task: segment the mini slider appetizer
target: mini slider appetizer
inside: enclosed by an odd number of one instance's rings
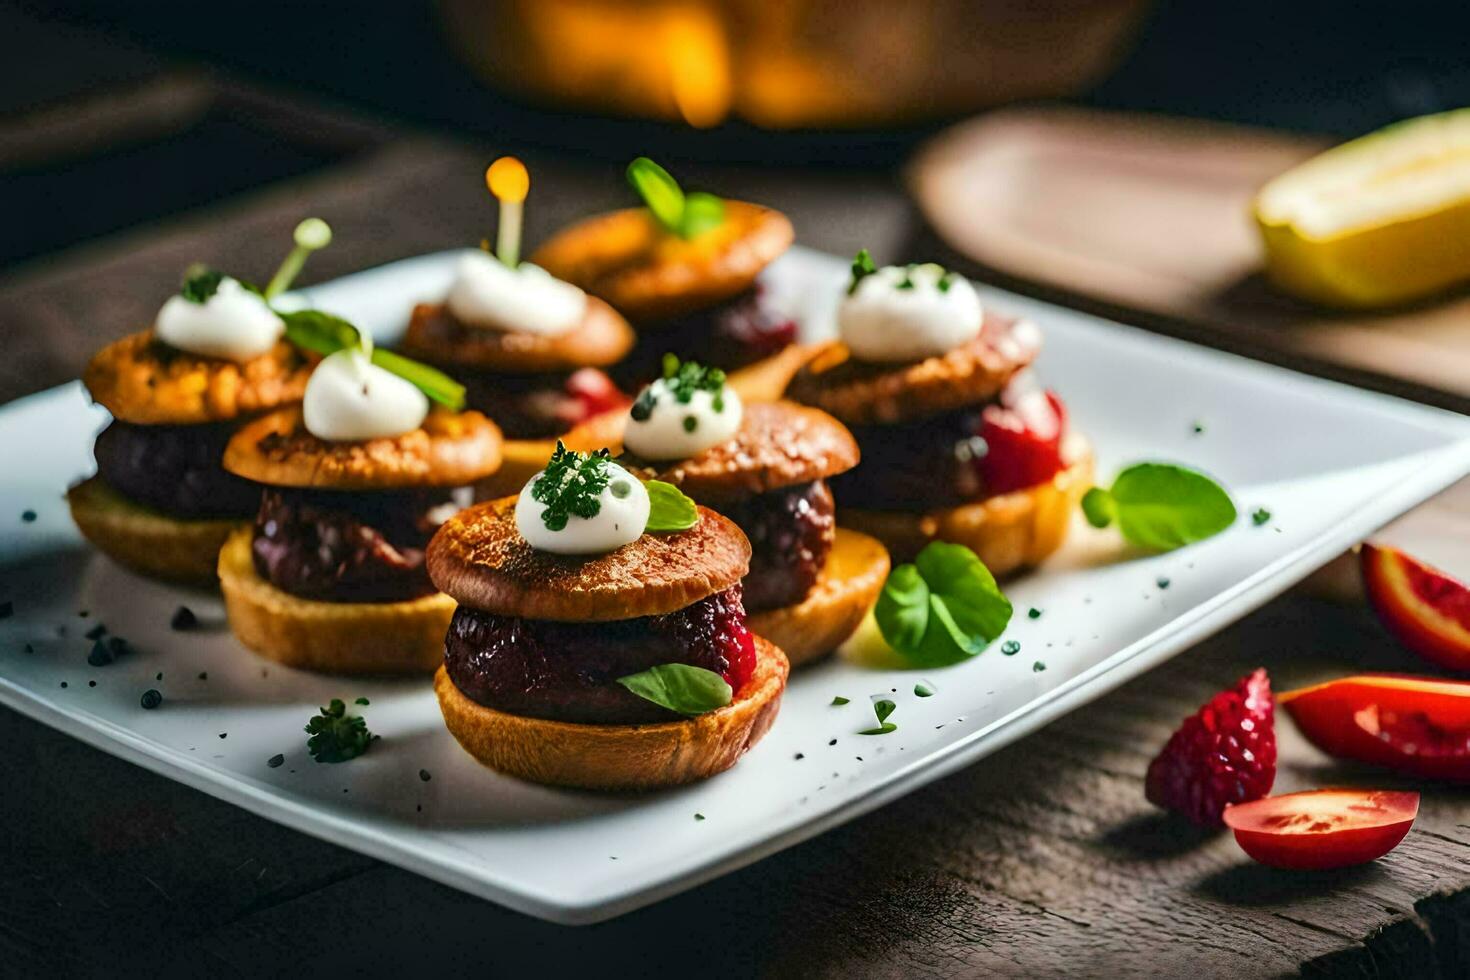
[[[751,541],[753,554],[743,588],[751,628],[780,647],[795,666],[831,652],[854,632],[876,599],[890,568],[885,547],[867,535],[837,527],[833,494],[825,481],[857,465],[859,447],[841,423],[823,411],[786,401],[745,405],[720,370],[666,356],[662,378],[643,388],[628,413],[611,413],[584,424],[566,437],[572,446],[622,444],[619,462],[634,472],[676,485],[700,503],[714,507],[738,525]]]
[[[615,378],[632,388],[658,377],[663,353],[672,352],[682,358],[697,356],[730,372],[731,383],[749,402],[777,399],[806,352],[796,344],[797,324],[771,307],[757,276],[792,244],[792,223],[782,213],[757,204],[721,199],[708,193],[685,193],[666,171],[648,158],[637,158],[628,166],[627,177],[647,206],[598,215],[574,225],[545,242],[532,258],[552,273],[608,301],[631,320],[639,333],[638,345],[615,372]]]
[[[467,404],[495,419],[506,435],[505,463],[484,493],[495,496],[516,491],[544,462],[555,446],[551,440],[589,416],[624,405],[627,400],[602,370],[621,360],[634,345],[634,333],[622,316],[602,300],[528,262],[519,261],[522,206],[529,189],[529,175],[519,160],[502,156],[486,170],[486,184],[501,205],[495,254],[483,248],[461,256],[445,302],[416,305],[401,346],[405,354],[450,370],[465,384]]]
[[[907,560],[933,539],[969,546],[994,574],[1004,574],[1039,562],[1061,545],[1079,500],[1091,484],[1092,456],[1084,439],[1068,430],[1065,408],[1054,394],[1041,388],[1027,369],[1040,349],[1040,332],[1028,321],[1016,321],[983,309],[973,288],[963,277],[932,264],[876,268],[865,250],[854,261],[852,280],[838,311],[839,339],[820,349],[794,377],[788,395],[832,414],[850,428],[862,451],[861,465],[831,481],[842,523],[874,535],[886,544],[896,560]]]
[[[439,372],[386,351],[374,350],[369,339],[343,320],[320,314],[293,330],[300,344],[325,356],[309,378],[302,406],[273,412],[245,426],[228,442],[223,463],[229,471],[263,486],[254,526],[233,532],[218,554],[218,571],[230,624],[240,642],[263,656],[294,667],[340,673],[428,673],[437,666],[454,600],[436,591],[425,568],[424,550],[437,527],[458,509],[453,490],[491,474],[499,464],[501,438],[498,428],[479,412],[462,411],[463,389]]]
[[[225,538],[255,512],[260,489],[221,468],[224,447],[241,422],[263,412],[301,401],[315,358],[286,340],[287,318],[273,309],[270,301],[289,286],[310,253],[330,243],[331,231],[320,219],[306,219],[295,229],[295,247],[264,290],[205,266],[191,267],[179,292],[164,303],[150,329],[124,337],[102,349],[87,366],[82,381],[94,400],[110,412],[113,420],[97,435],[94,451],[98,473],[69,490],[67,502],[81,534],[113,559],[142,573],[169,580],[205,583],[214,580],[217,555]]]
[[[561,448],[517,495],[476,505],[446,522],[429,545],[428,564],[434,583],[459,602],[443,645],[444,661],[434,685],[448,729],[466,750],[485,765],[513,776],[545,784],[602,789],[651,789],[706,778],[730,767],[774,722],[789,669],[784,653],[747,627],[740,584],[748,569],[751,546],[734,522],[693,503],[673,486],[655,481],[644,483],[610,459],[606,449],[584,455]]]

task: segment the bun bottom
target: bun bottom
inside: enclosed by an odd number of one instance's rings
[[[924,513],[839,509],[838,516],[840,523],[874,536],[886,545],[895,561],[910,561],[929,541],[938,540],[964,545],[972,550],[995,576],[1002,576],[1038,564],[1062,546],[1074,514],[1093,479],[1093,459],[1089,446],[1079,437],[1071,437],[1067,448],[1070,464],[1047,482],[953,508]]]
[[[854,633],[878,597],[890,569],[889,555],[881,542],[865,534],[839,527],[831,552],[815,586],[802,603],[749,614],[748,625],[752,631],[776,644],[786,654],[791,665],[797,667],[831,653]]]
[[[231,534],[218,554],[218,572],[229,623],[238,640],[257,654],[290,667],[328,673],[362,675],[429,674],[442,662],[445,635],[457,603],[444,593],[393,603],[337,603],[304,599],[282,591],[259,576],[251,558],[251,530],[244,529]]]
[[[68,490],[67,499],[73,520],[85,538],[118,563],[147,576],[174,582],[214,585],[219,549],[231,533],[248,523],[233,519],[180,519],[136,504],[115,491],[98,477],[94,476]]]
[[[442,667],[435,674],[434,688],[448,729],[466,751],[490,769],[528,781],[555,786],[604,790],[649,790],[698,781],[728,769],[769,730],[776,717],[790,667],[783,653],[767,640],[756,637],[757,667],[742,693],[726,707],[693,718],[657,724],[633,725],[580,724],[525,717],[490,709],[471,700],[459,690]]]

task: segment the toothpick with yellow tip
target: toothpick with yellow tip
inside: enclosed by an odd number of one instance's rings
[[[505,156],[495,160],[486,171],[486,184],[499,203],[499,218],[497,234],[496,256],[507,267],[514,268],[518,265],[522,223],[523,203],[529,191],[529,175],[524,165],[514,157]]]
[[[332,237],[332,231],[326,222],[319,218],[306,218],[298,224],[293,232],[294,246],[266,287],[263,294],[266,300],[270,300],[289,287],[301,270],[310,254],[330,244]]]

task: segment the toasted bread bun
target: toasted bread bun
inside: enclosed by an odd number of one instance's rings
[[[792,344],[778,353],[749,365],[729,372],[727,382],[737,393],[745,403],[776,401],[783,398],[792,379],[805,363],[820,349],[815,345]]]
[[[949,541],[969,547],[997,577],[1038,564],[1061,546],[1082,497],[1093,482],[1093,456],[1084,439],[1074,434],[1068,437],[1065,456],[1071,462],[1049,482],[955,507],[926,513],[863,510],[839,507],[838,520],[844,525],[876,537],[888,547],[894,561],[908,561],[931,540]]]
[[[425,556],[430,577],[437,587],[471,608],[499,615],[558,621],[611,621],[671,613],[739,583],[748,570],[751,546],[739,528],[721,515],[700,506],[698,523],[686,531],[648,534],[610,553],[585,556],[557,555],[531,548],[517,529],[514,514],[517,497],[508,497],[475,505],[447,521],[432,538]]]
[[[451,315],[443,304],[417,304],[400,347],[407,356],[438,364],[509,374],[567,373],[582,367],[607,367],[621,360],[633,346],[635,335],[625,319],[602,300],[590,295],[581,325],[565,334],[545,335],[512,332],[466,326]]]
[[[1028,366],[1040,349],[1040,334],[1024,322],[986,313],[983,330],[975,339],[940,356],[905,364],[866,363],[853,358],[845,344],[834,340],[811,356],[792,377],[788,397],[823,409],[847,425],[863,425],[895,422],[937,415],[987,401],[997,395],[1016,373]]]
[[[215,581],[215,566],[220,547],[231,532],[242,526],[242,522],[230,519],[180,519],[139,505],[117,493],[95,476],[69,489],[67,499],[73,519],[84,537],[115,561],[147,576],[184,583],[211,584]]]
[[[230,627],[242,644],[264,657],[294,668],[330,673],[370,675],[431,673],[443,660],[444,637],[457,604],[442,592],[406,601],[386,603],[337,603],[303,599],[282,591],[257,574],[251,556],[252,531],[247,528],[234,531],[217,554],[217,568]]]
[[[758,274],[789,247],[795,235],[790,222],[782,213],[756,204],[726,199],[723,224],[688,241],[664,232],[643,207],[597,215],[571,226],[547,240],[530,259],[554,275],[604,299],[640,327],[711,306],[751,288]]]
[[[650,790],[705,779],[729,768],[768,731],[776,716],[790,667],[783,653],[767,640],[756,637],[757,664],[755,672],[730,705],[686,720],[640,725],[603,725],[570,723],[518,716],[484,707],[462,694],[441,666],[433,684],[448,729],[466,751],[487,767],[514,777],[543,784],[601,790]]]
[[[381,490],[465,486],[492,473],[500,464],[502,439],[498,426],[474,410],[457,413],[434,407],[418,430],[395,437],[353,442],[327,442],[307,431],[300,408],[283,409],[247,424],[228,442],[222,463],[226,469],[248,479],[274,486],[350,490]]]
[[[829,556],[815,586],[800,604],[749,614],[748,625],[753,632],[773,642],[784,651],[794,668],[832,652],[853,634],[877,599],[890,570],[889,554],[879,541],[865,534],[839,527]]]
[[[778,401],[745,406],[741,424],[733,437],[683,461],[647,461],[625,453],[620,461],[643,478],[655,478],[678,485],[695,500],[714,503],[745,497],[833,476],[858,465],[859,449],[851,434],[827,413],[791,402]],[[622,454],[622,432],[629,418],[626,410],[601,415],[572,430],[562,439],[568,447],[586,451],[605,447]]]
[[[270,352],[243,363],[191,354],[157,340],[150,329],[118,339],[97,353],[84,371],[83,382],[93,398],[116,418],[134,424],[189,424],[228,421],[301,401],[316,358],[281,340]]]

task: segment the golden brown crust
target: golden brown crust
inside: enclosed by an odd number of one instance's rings
[[[456,413],[435,406],[419,429],[401,436],[354,442],[327,442],[307,432],[300,408],[284,409],[247,424],[228,442],[222,463],[227,470],[260,483],[275,486],[351,490],[378,490],[465,486],[490,474],[500,465],[502,441],[498,426],[474,410]]]
[[[816,584],[800,604],[749,614],[748,625],[751,631],[773,642],[785,652],[793,668],[813,661],[833,651],[854,633],[876,601],[890,570],[889,554],[879,541],[865,534],[839,527],[829,556]]]
[[[461,746],[481,763],[501,773],[541,784],[601,790],[649,790],[697,781],[727,770],[769,730],[777,715],[789,671],[787,660],[780,650],[766,640],[756,638],[757,666],[751,679],[729,706],[686,720],[644,725],[605,725],[579,724],[523,717],[484,707],[462,694],[442,667],[435,675],[434,686],[446,725]]]
[[[228,519],[181,519],[172,517],[134,503],[110,488],[98,477],[94,476],[70,489],[67,498],[73,519],[84,537],[115,561],[144,575],[170,581],[213,585],[218,552],[225,539],[245,522]]]
[[[92,359],[83,373],[83,383],[95,400],[121,421],[137,424],[191,424],[230,421],[301,401],[316,358],[281,340],[269,353],[243,363],[194,355],[156,340],[151,329],[120,338],[102,349]]]
[[[760,272],[789,247],[795,235],[789,219],[778,211],[748,202],[725,200],[725,221],[717,228],[686,241],[661,230],[643,207],[597,215],[565,229],[544,243],[530,259],[552,274],[604,299],[640,326],[711,306],[751,288]]]
[[[841,423],[819,410],[784,401],[745,405],[741,425],[732,438],[683,461],[648,461],[625,453],[619,461],[643,478],[656,478],[679,486],[694,499],[707,502],[727,501],[826,478],[853,468],[860,458],[857,443]],[[621,436],[628,417],[626,410],[597,417],[567,434],[563,441],[571,448],[588,449],[610,447],[614,453],[622,453]]]
[[[1011,336],[1013,321],[986,312],[986,326],[974,340],[943,355],[908,364],[877,364],[858,361],[841,341],[832,341],[812,356],[793,376],[787,395],[800,402],[822,408],[848,425],[880,424],[927,417],[982,403],[996,396],[1016,373],[1030,365],[1040,346],[1028,337],[1025,343]]]
[[[444,637],[457,604],[441,593],[395,603],[334,603],[302,599],[276,588],[257,574],[250,556],[251,530],[246,528],[232,534],[217,554],[218,573],[230,627],[242,644],[262,656],[291,667],[328,673],[366,675],[431,674],[443,661]]]
[[[582,325],[564,334],[550,336],[468,327],[453,317],[443,304],[417,304],[400,347],[406,355],[433,363],[508,374],[568,373],[582,367],[607,367],[620,361],[632,347],[636,336],[626,320],[604,301],[589,295]]]
[[[1093,457],[1084,440],[1069,436],[1069,465],[1049,482],[952,508],[923,514],[839,508],[838,517],[842,524],[874,536],[886,545],[895,561],[908,561],[932,539],[962,544],[974,551],[995,576],[1005,575],[1038,564],[1062,545],[1082,496],[1092,484]]]
[[[555,555],[532,548],[517,531],[514,515],[516,496],[477,504],[447,521],[430,541],[425,562],[434,585],[471,608],[501,615],[560,621],[611,621],[671,613],[738,583],[747,572],[751,553],[749,542],[735,524],[718,514],[700,506],[698,523],[689,530],[672,533],[649,533],[611,553],[587,556]]]

